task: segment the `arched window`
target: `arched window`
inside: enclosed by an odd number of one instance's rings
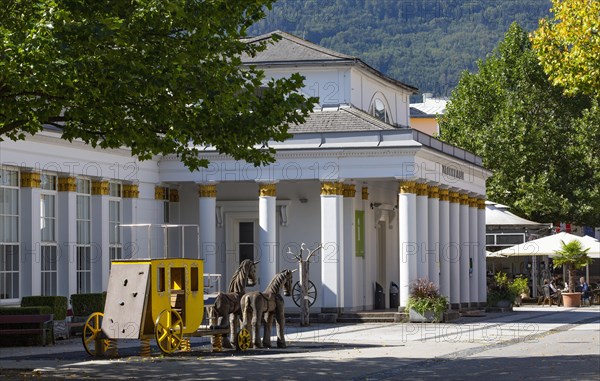
[[[369,109],[369,113],[378,119],[386,123],[391,123],[391,118],[389,114],[389,111],[386,106],[386,102],[381,98],[376,96],[373,100]]]

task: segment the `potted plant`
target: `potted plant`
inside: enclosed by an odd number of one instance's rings
[[[517,294],[509,281],[506,273],[502,272],[498,272],[494,275],[494,279],[488,287],[487,303],[489,307],[510,308],[515,301]]]
[[[421,278],[412,283],[410,290],[410,294],[407,303],[406,308],[409,312],[409,318],[411,322],[438,322],[443,320],[443,313],[448,309],[448,301],[446,297],[439,294],[439,289],[433,282],[429,282],[427,279]]]
[[[581,293],[575,291],[576,270],[577,270],[590,264],[593,260],[587,255],[588,249],[583,249],[581,242],[577,240],[574,240],[566,244],[561,240],[561,249],[554,252],[558,255],[553,258],[553,266],[558,267],[565,266],[568,274],[568,288],[569,292],[562,292],[563,304],[566,307],[579,307],[581,304]]]
[[[525,276],[519,275],[509,284],[509,288],[515,296],[514,303],[519,307],[522,303],[522,299],[528,297],[529,293],[528,280]]]

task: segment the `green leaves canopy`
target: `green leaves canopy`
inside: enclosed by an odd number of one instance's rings
[[[577,240],[573,240],[568,243],[561,241],[561,249],[554,252],[558,255],[553,258],[553,266],[558,267],[565,266],[569,276],[569,292],[575,292],[575,284],[576,270],[591,264],[593,259],[587,255],[589,248],[583,249],[581,242]]]
[[[313,103],[297,93],[304,79],[299,75],[266,82],[262,72],[251,67],[242,67],[241,54],[253,55],[264,48],[264,44],[247,44],[243,41],[248,27],[264,16],[263,7],[269,8],[274,0],[233,1],[159,0],[96,1],[92,0],[14,0],[4,5],[0,11],[0,138],[23,139],[42,130],[43,125],[55,125],[62,130],[62,137],[69,140],[79,138],[92,145],[104,148],[129,147],[134,155],[143,160],[158,154],[177,154],[191,171],[207,164],[194,146],[213,146],[220,152],[257,165],[272,162],[274,151],[268,147],[268,141],[286,139],[288,125],[303,122]]]
[[[526,32],[518,24],[513,24],[495,51],[485,60],[478,63],[478,73],[464,72],[458,86],[453,93],[445,115],[440,119],[441,139],[481,155],[485,166],[494,172],[487,185],[488,199],[512,206],[515,212],[540,222],[563,221],[593,226],[600,225],[600,123],[600,109],[597,98],[585,96],[565,97],[561,88],[553,86],[547,78],[539,63]]]

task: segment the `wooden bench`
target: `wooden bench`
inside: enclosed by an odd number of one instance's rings
[[[41,334],[43,347],[50,341],[54,345],[53,324],[53,314],[48,314],[44,315],[0,315],[0,335],[4,336],[13,335],[28,335]]]

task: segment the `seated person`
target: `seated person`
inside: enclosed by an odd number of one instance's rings
[[[580,277],[580,281],[578,287],[580,291],[581,293],[582,291],[582,301],[586,301],[590,302],[591,292],[590,288],[584,277]]]

